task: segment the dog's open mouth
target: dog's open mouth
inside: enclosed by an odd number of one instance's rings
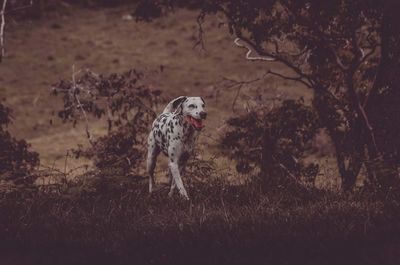
[[[201,119],[196,119],[191,116],[187,116],[187,118],[189,122],[196,130],[200,130],[204,127],[203,123]]]

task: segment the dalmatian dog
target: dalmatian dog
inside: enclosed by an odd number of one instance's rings
[[[205,109],[205,101],[200,97],[192,97],[180,96],[169,103],[161,114],[156,119],[153,123],[151,131],[148,137],[147,169],[149,177],[149,192],[152,193],[155,184],[154,177],[154,172],[157,157],[161,151],[169,158],[169,168],[172,176],[169,196],[173,196],[175,187],[185,199],[189,199],[187,192],[182,181],[182,175],[184,172],[187,161],[193,151],[195,142],[200,132],[204,126],[203,123],[207,116]]]

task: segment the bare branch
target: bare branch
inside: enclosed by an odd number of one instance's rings
[[[267,56],[262,56],[255,52],[257,54],[254,56],[251,55],[253,51],[249,45],[246,45],[246,44],[245,40],[243,45],[239,42],[244,40],[243,39],[239,38],[236,38],[234,41],[235,44],[240,47],[243,47],[249,50],[248,51],[246,54],[246,59],[251,60],[259,60],[272,61],[276,61],[276,58],[274,58]]]
[[[365,56],[365,51],[360,47],[359,46],[359,51],[361,55],[361,58],[364,58]]]
[[[1,62],[5,52],[4,45],[4,37],[5,19],[5,13],[7,2],[7,0],[3,0],[3,3],[2,8],[0,12],[1,23],[0,24],[0,62]]]
[[[309,88],[312,88],[312,85],[305,81],[303,79],[301,76],[293,77],[287,76],[270,70],[269,69],[268,73],[279,77],[287,80],[290,80],[302,83],[303,84]]]
[[[274,75],[284,79],[302,83],[303,84],[309,88],[313,88],[311,87],[313,86],[306,81],[305,82],[301,76],[293,77],[289,76],[269,70],[266,72],[261,76],[257,78],[249,80],[241,81],[224,77],[223,76],[223,81],[227,81],[229,83],[223,87],[226,89],[233,88],[233,87],[237,87],[237,93],[236,91],[235,97],[232,103],[232,111],[235,111],[235,106],[238,98],[240,94],[242,88],[247,85],[258,82],[262,80],[268,75]]]
[[[273,156],[273,159],[286,174],[297,184],[300,185],[308,190],[311,188],[307,186],[302,183],[301,182],[298,177],[297,177],[283,164],[279,161]]]
[[[93,146],[93,138],[90,132],[89,127],[89,122],[85,111],[82,105],[78,96],[77,90],[76,79],[75,77],[77,73],[79,73],[79,71],[77,72],[75,72],[75,65],[72,65],[72,77],[73,93],[76,100],[78,104],[79,109],[80,108],[85,119],[85,128],[87,137],[91,145],[92,144]]]
[[[300,76],[305,79],[313,86],[314,82],[312,76],[305,74],[300,68],[296,66],[291,62],[284,58],[280,56],[269,53],[258,47],[247,38],[244,37],[239,29],[236,27],[235,20],[223,7],[219,5],[218,10],[225,14],[230,23],[230,27],[236,37],[234,41],[237,46],[243,46],[238,42],[241,41],[245,44],[248,51],[245,57],[250,60],[257,60],[274,61],[282,63],[294,71]],[[252,51],[256,51],[257,55],[256,57],[250,57]]]
[[[206,13],[202,12],[198,15],[197,19],[198,31],[198,39],[193,48],[196,48],[199,44],[200,46],[202,51],[206,51],[203,37],[204,33],[203,27],[202,26],[204,21],[205,15],[205,14]]]
[[[236,103],[241,91],[242,87],[262,80],[268,75],[268,72],[259,77],[251,80],[244,81],[240,81],[224,77],[223,76],[223,81],[228,81],[229,83],[225,86],[224,87],[225,89],[235,87],[237,87],[237,91],[234,99],[232,103],[232,110],[234,113]]]
[[[236,104],[238,98],[240,94],[240,92],[243,86],[243,84],[240,84],[238,87],[237,92],[234,99],[232,103],[232,111],[235,112],[235,109],[234,108]]]
[[[334,49],[334,48],[331,47],[331,51],[335,58],[338,65],[343,72],[345,72],[349,70],[349,67],[344,65],[342,61],[339,56]]]
[[[31,0],[29,4],[10,10],[6,12],[7,0],[3,0],[2,7],[2,8],[0,11],[0,62],[2,62],[2,60],[5,54],[4,35],[5,26],[6,22],[5,18],[5,14],[8,13],[16,11],[30,7],[33,5],[33,0]]]
[[[376,152],[379,154],[379,149],[378,151],[375,135],[374,130],[371,124],[363,106],[362,106],[359,101],[358,106],[358,107],[362,115],[367,128],[370,134],[371,139],[374,146]]]
[[[368,60],[368,58],[374,54],[378,46],[379,45],[376,45],[371,48],[371,50],[367,53],[365,53],[365,52],[361,47],[360,50],[362,54],[362,56],[358,63],[357,67],[361,65],[367,60]]]
[[[6,12],[4,13],[9,13],[17,11],[28,8],[32,6],[33,6],[33,0],[31,0],[29,4],[22,6],[9,10]]]
[[[263,60],[270,61],[274,61],[283,63],[285,65],[291,69],[302,78],[302,79],[307,81],[311,87],[312,87],[314,83],[311,76],[303,72],[300,68],[296,66],[291,62],[281,56],[277,54],[273,54],[266,51],[252,43],[249,39],[242,36],[241,36],[240,32],[235,30],[236,34],[238,37],[235,41],[238,39],[242,41],[249,50],[248,54],[254,51],[257,53],[258,57],[262,58],[266,58]]]

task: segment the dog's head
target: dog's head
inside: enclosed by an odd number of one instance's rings
[[[202,121],[206,119],[207,115],[205,108],[205,101],[200,97],[186,97],[182,96],[173,100],[173,106],[175,110],[175,113],[178,113],[184,116],[187,121],[192,125],[195,130],[201,130],[204,126]]]

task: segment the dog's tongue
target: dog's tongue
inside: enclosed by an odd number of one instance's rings
[[[200,129],[204,127],[203,123],[202,125],[202,120],[198,120],[190,116],[189,118],[190,122],[195,128]]]
[[[194,124],[196,128],[202,128],[203,127],[202,122],[201,120],[192,119],[193,123]]]

